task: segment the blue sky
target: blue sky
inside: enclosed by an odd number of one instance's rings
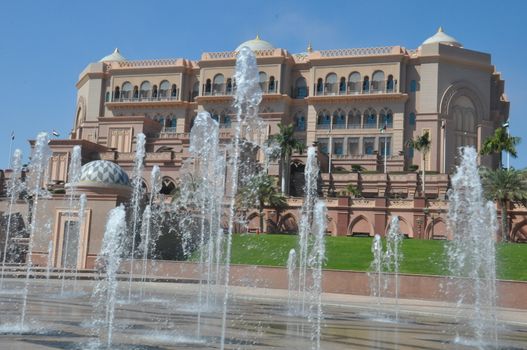
[[[491,53],[493,62],[506,82],[506,93],[510,101],[511,133],[524,138],[519,148],[519,158],[510,162],[517,168],[527,167],[527,59],[527,30],[524,21],[527,10],[527,1],[468,0],[414,1],[253,1],[97,1],[16,0],[18,1],[0,1],[0,169],[8,165],[11,130],[16,132],[14,147],[23,149],[26,160],[29,152],[27,140],[34,138],[39,131],[57,130],[63,138],[67,136],[73,125],[76,93],[75,84],[79,74],[88,63],[96,61],[119,47],[123,55],[129,59],[167,58],[179,57],[198,59],[203,51],[225,51],[234,49],[239,43],[252,38],[258,33],[263,39],[292,52],[303,52],[310,40],[316,49],[399,45],[414,49],[441,26],[470,49]]]

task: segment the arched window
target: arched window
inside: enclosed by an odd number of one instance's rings
[[[223,94],[224,86],[224,78],[223,74],[217,74],[213,79],[213,93],[214,95],[218,95]]]
[[[300,111],[296,113],[294,119],[294,131],[305,131],[306,129],[306,122],[304,114],[302,111]]]
[[[131,83],[127,82],[125,82],[122,86],[122,98],[124,99],[128,99],[132,97],[132,92],[133,88]]]
[[[175,132],[177,127],[177,119],[176,117],[172,117],[170,120],[170,124],[169,126],[172,130],[173,131]]]
[[[178,91],[177,86],[176,84],[172,84],[171,89],[171,98],[176,99],[177,99],[178,95]]]
[[[118,100],[120,97],[120,88],[118,87],[115,88],[114,96],[114,100]]]
[[[415,113],[411,112],[409,115],[409,122],[408,122],[410,126],[415,126],[416,124],[416,117]]]
[[[410,92],[416,92],[417,90],[417,84],[416,80],[411,80],[410,83]]]
[[[307,84],[305,78],[301,77],[297,79],[296,78],[295,86],[294,97],[297,98],[303,98],[307,97],[308,93],[307,88]]]
[[[142,98],[146,98],[150,97],[151,86],[150,83],[151,82],[145,81],[141,84],[140,89],[140,97]]]
[[[263,93],[267,92],[267,74],[264,72],[259,72],[259,81],[260,87]]]
[[[388,77],[386,84],[386,91],[389,92],[393,92],[394,90],[394,84],[393,75],[390,74]]]
[[[194,100],[199,94],[199,81],[196,81],[193,86],[192,91],[192,100]]]
[[[269,79],[269,83],[268,88],[270,93],[276,92],[276,84],[274,76],[271,76]]]
[[[367,76],[365,76],[363,81],[362,88],[363,93],[368,93],[370,90],[370,86],[369,77]]]
[[[369,129],[373,128],[377,128],[377,117],[376,112],[372,108],[368,108],[364,113],[363,118],[363,128],[369,128]]]
[[[334,73],[330,73],[326,76],[325,89],[325,94],[335,94],[337,91],[337,75]]]
[[[226,84],[226,93],[227,95],[231,95],[233,91],[232,86],[232,79],[230,78],[228,78]]]
[[[317,80],[316,91],[317,95],[319,95],[323,94],[324,90],[323,80],[324,79],[320,78]]]
[[[383,108],[379,113],[380,124],[379,124],[382,129],[384,127],[389,128],[393,128],[393,114],[391,110],[386,108]]]
[[[456,136],[455,145],[456,149],[462,146],[476,146],[477,142],[477,124],[476,109],[474,104],[470,98],[466,96],[460,96],[454,101],[452,111],[452,118],[455,125],[455,132]]]
[[[158,89],[157,85],[154,85],[152,89],[152,96],[153,98],[157,98],[158,96]]]
[[[372,81],[371,88],[372,92],[380,92],[383,90],[384,84],[384,72],[382,71],[375,71],[372,76]]]
[[[160,194],[169,195],[173,194],[176,188],[175,182],[170,178],[168,177],[163,177],[162,181],[162,185],[160,190],[159,192]]]
[[[219,123],[220,119],[219,113],[217,111],[213,110],[211,110],[210,115],[211,113],[211,118],[217,122]]]
[[[165,80],[163,80],[160,84],[159,91],[159,95],[161,98],[165,98],[169,96],[170,85],[169,81]]]
[[[356,109],[352,109],[348,114],[348,122],[347,127],[350,129],[356,129],[361,128],[361,115],[360,111]]]
[[[220,128],[231,128],[232,126],[231,118],[228,112],[224,111],[221,113],[220,124]]]
[[[133,92],[133,98],[136,99],[139,97],[139,90],[137,84],[135,87],[134,85]]]
[[[349,92],[354,94],[356,93],[360,93],[361,89],[361,77],[360,73],[356,72],[352,72],[349,76],[349,80],[348,85]]]
[[[331,118],[329,112],[325,110],[321,111],[320,111],[317,118],[317,129],[330,129],[331,122]]]
[[[339,94],[345,94],[346,92],[346,81],[345,77],[341,77],[339,85]]]
[[[336,129],[342,129],[346,128],[346,115],[344,111],[340,109],[339,109],[333,113],[333,128]]]
[[[205,84],[204,91],[204,95],[210,95],[212,91],[212,87],[211,80],[209,79],[207,79]]]

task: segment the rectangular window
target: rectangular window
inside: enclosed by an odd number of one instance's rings
[[[348,154],[351,155],[359,155],[359,138],[357,137],[351,137],[349,138],[348,139]]]
[[[328,154],[329,152],[329,140],[326,138],[321,138],[317,140],[318,142],[318,148],[320,152],[324,154]]]
[[[383,136],[379,137],[379,152],[381,156],[384,156],[385,153],[388,156],[392,155],[391,154],[391,137],[389,136]],[[385,149],[386,146],[386,151]]]
[[[344,139],[342,138],[336,138],[334,139],[333,140],[333,146],[332,153],[336,155],[343,155],[344,153]]]
[[[363,140],[363,154],[368,155],[373,155],[375,151],[375,138],[373,137],[365,137]]]

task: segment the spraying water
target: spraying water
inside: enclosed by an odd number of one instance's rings
[[[452,187],[449,193],[450,200],[449,204],[448,223],[449,229],[453,236],[447,251],[451,276],[467,277],[456,280],[455,284],[450,284],[458,298],[458,317],[468,312],[469,326],[471,334],[482,348],[489,344],[494,346],[498,345],[496,313],[496,281],[495,242],[497,229],[496,210],[493,202],[487,202],[484,198],[477,163],[478,154],[474,148],[470,147],[460,148],[460,163],[451,179]]]
[[[151,172],[151,178],[150,178],[152,186],[149,197],[149,203],[143,213],[141,236],[141,242],[139,249],[142,253],[141,293],[140,293],[142,297],[144,293],[144,285],[146,281],[148,259],[155,250],[156,242],[160,232],[157,228],[157,221],[163,208],[161,204],[156,203],[159,196],[159,192],[162,187],[162,180],[159,166],[154,165]]]
[[[259,123],[258,119],[258,107],[262,99],[262,94],[259,83],[259,74],[255,55],[249,48],[244,46],[238,52],[236,63],[236,67],[235,78],[237,85],[234,104],[236,111],[236,123],[234,135],[232,162],[232,176],[231,181],[227,240],[226,245],[225,260],[223,309],[221,339],[221,344],[220,348],[223,350],[225,346],[225,339],[227,311],[227,306],[229,297],[230,259],[231,255],[232,237],[234,229],[236,199],[236,195],[238,191],[238,182],[240,151],[240,141],[242,136],[247,136],[252,131],[254,126]]]
[[[84,194],[84,193],[80,195],[79,200],[78,223],[79,231],[79,237],[77,249],[77,254],[78,258],[79,256],[84,257],[79,254],[83,251],[82,250],[83,239],[80,238],[80,233],[82,232],[85,220],[85,212],[87,203],[87,199],[86,194]],[[75,292],[76,288],[78,268],[78,263],[76,263],[74,269],[74,284],[73,289]]]
[[[396,320],[397,322],[399,319],[399,276],[400,262],[402,261],[403,257],[401,249],[402,242],[404,237],[400,230],[399,220],[397,216],[393,216],[391,220],[389,230],[386,238],[386,242],[385,263],[388,271],[394,272],[394,289],[396,308],[395,312]]]
[[[42,132],[37,135],[36,142],[33,151],[29,168],[29,176],[28,185],[33,201],[31,209],[31,219],[29,240],[29,244],[26,259],[26,274],[24,287],[22,297],[22,306],[20,322],[21,328],[24,328],[26,319],[27,305],[27,300],[30,278],[32,271],[33,242],[35,234],[39,228],[38,223],[39,216],[38,207],[40,197],[46,197],[49,195],[47,190],[42,188],[47,184],[47,180],[49,161],[52,154],[51,150],[48,145],[49,140],[49,136],[47,132]]]
[[[128,301],[131,301],[132,287],[132,283],[134,271],[134,265],[136,238],[140,224],[141,217],[140,212],[140,202],[143,194],[142,183],[142,174],[144,166],[145,149],[146,137],[143,133],[138,133],[136,140],[136,150],[134,162],[134,167],[132,183],[133,189],[131,204],[132,211],[131,238],[130,269],[128,291]]]
[[[370,266],[370,286],[371,292],[377,301],[377,308],[380,313],[381,307],[381,302],[383,286],[383,257],[384,255],[381,237],[379,234],[375,234],[372,244],[371,251],[373,255],[373,260]]]
[[[7,189],[7,193],[9,197],[9,202],[5,235],[4,247],[3,251],[1,272],[0,277],[0,289],[3,289],[3,284],[6,261],[9,250],[11,234],[12,214],[13,208],[23,188],[23,182],[21,181],[22,163],[22,152],[20,149],[16,149],[12,157],[12,169],[13,171]]]
[[[308,263],[312,273],[312,284],[310,292],[310,305],[308,318],[312,327],[311,337],[313,350],[320,350],[321,324],[323,319],[322,304],[322,268],[325,261],[325,235],[327,223],[327,209],[323,201],[317,200],[315,206],[313,219],[312,232],[315,238],[313,246],[309,255]]]
[[[124,205],[111,209],[107,222],[101,249],[96,261],[96,265],[105,270],[105,278],[99,281],[96,285],[93,292],[92,297],[95,302],[94,308],[97,313],[96,315],[97,334],[101,343],[105,343],[109,350],[112,345],[112,338],[114,323],[116,298],[118,283],[116,275],[121,262],[124,251],[126,226]]]
[[[313,214],[315,203],[318,197],[317,192],[317,181],[319,170],[316,154],[316,148],[312,146],[308,148],[307,155],[307,160],[305,170],[305,183],[304,190],[305,194],[304,201],[302,208],[302,213],[299,230],[299,265],[299,277],[298,288],[301,299],[301,306],[300,310],[304,315],[305,313],[307,282],[308,252],[309,254],[309,236],[311,232],[313,220]]]
[[[70,250],[70,239],[71,234],[76,235],[78,238],[80,227],[77,225],[72,227],[70,224],[74,211],[77,211],[78,201],[75,197],[76,195],[76,186],[80,180],[82,163],[81,152],[81,146],[77,145],[73,147],[72,156],[70,161],[68,174],[69,186],[69,192],[67,218],[68,223],[66,226],[64,234],[64,250],[62,253],[62,270],[61,295],[64,294],[66,275],[66,269],[70,268],[74,268],[74,266],[68,266],[71,258],[73,265],[76,265],[76,261],[77,253],[75,248],[72,253]],[[73,228],[75,232],[71,232]],[[74,254],[72,259],[71,254]]]
[[[294,310],[294,306],[293,293],[296,289],[295,281],[296,275],[295,277],[296,271],[296,262],[297,258],[295,249],[290,249],[287,262],[288,278],[288,309],[289,313],[293,314]]]

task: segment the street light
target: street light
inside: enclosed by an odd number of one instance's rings
[[[387,173],[387,138],[388,137],[384,136],[384,173]],[[381,135],[382,134],[384,134],[386,130],[387,127],[386,122],[382,128],[380,128]]]
[[[502,124],[502,127],[507,128],[507,135],[508,139],[510,137],[510,133],[509,129],[510,123],[508,119],[506,122]],[[510,168],[510,154],[511,153],[507,152],[507,156],[506,160],[507,166],[507,170],[511,169]]]

